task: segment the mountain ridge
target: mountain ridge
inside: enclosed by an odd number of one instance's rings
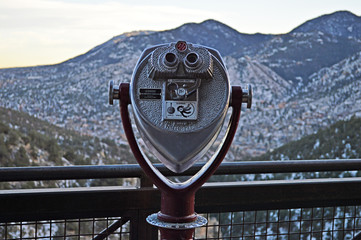
[[[351,12],[347,11],[338,11],[330,14],[326,14],[316,18],[309,20],[292,30],[290,33],[303,32],[309,32],[320,31],[326,34],[345,37],[361,38],[361,17],[356,15]]]
[[[322,22],[324,18],[338,19],[340,15],[347,16],[346,22],[350,22],[352,18],[358,21],[357,26],[360,26],[360,27],[356,29],[361,29],[361,23],[361,18],[348,11],[338,11],[333,13],[320,16],[305,22],[288,33],[282,34],[270,34],[256,33],[254,34],[242,33],[231,27],[221,22],[214,19],[208,19],[199,23],[190,22],[169,30],[157,31],[150,31],[146,30],[127,33],[122,34],[114,37],[102,44],[95,47],[84,54],[78,55],[81,56],[87,54],[92,54],[92,50],[96,50],[99,46],[107,45],[114,41],[118,42],[124,40],[128,37],[140,37],[147,34],[150,38],[153,35],[164,34],[168,35],[178,31],[179,31],[184,35],[177,38],[178,33],[162,42],[152,41],[150,45],[155,45],[167,42],[181,40],[183,40],[199,44],[212,47],[220,51],[222,55],[227,55],[231,54],[230,50],[219,46],[219,44],[213,44],[206,39],[199,38],[195,41],[193,35],[207,35],[202,31],[189,31],[188,28],[197,28],[197,30],[201,30],[205,26],[207,30],[215,32],[215,30],[223,28],[223,33],[227,33],[225,35],[233,36],[237,41],[245,45],[249,44],[254,45],[261,44],[273,37],[280,36],[285,36],[291,34],[305,32],[306,26],[318,24],[326,25]],[[241,46],[239,48],[244,49],[250,46]],[[361,38],[361,30],[356,33],[360,32],[357,37]],[[230,37],[226,37],[221,41],[226,41]],[[338,25],[337,28],[343,28],[343,25]],[[136,50],[142,51],[145,47]],[[329,34],[328,30],[323,33]],[[189,34],[193,32],[197,34]],[[135,35],[131,33],[139,33]],[[310,30],[306,31],[310,33]]]
[[[107,105],[108,92],[107,83],[112,79],[115,83],[129,82],[135,65],[143,49],[152,45],[180,40],[193,40],[193,43],[206,45],[220,51],[225,61],[232,84],[244,86],[252,83],[254,91],[254,104],[251,110],[242,114],[240,128],[235,139],[235,148],[242,145],[243,153],[233,156],[256,155],[313,132],[342,118],[350,118],[350,113],[343,110],[345,97],[340,99],[339,95],[347,96],[348,101],[356,101],[354,109],[361,109],[361,105],[358,101],[357,92],[353,91],[348,82],[344,81],[336,74],[331,74],[327,82],[338,81],[340,91],[327,90],[319,100],[317,92],[312,91],[312,86],[321,79],[314,77],[322,74],[318,72],[344,61],[344,73],[353,76],[354,85],[361,82],[357,68],[349,68],[346,66],[358,66],[359,58],[354,56],[361,51],[361,39],[334,36],[320,32],[296,32],[279,35],[251,35],[250,37],[260,37],[260,41],[252,44],[244,44],[244,35],[238,35],[237,31],[215,20],[208,20],[199,24],[186,24],[174,29],[158,32],[135,32],[116,36],[86,53],[59,64],[39,67],[8,69],[0,69],[0,106],[20,110],[62,127],[71,129],[87,134],[115,139],[120,143],[124,143],[117,110]],[[341,101],[328,114],[329,102]],[[306,98],[306,89],[313,98]],[[316,109],[323,109],[321,114]]]

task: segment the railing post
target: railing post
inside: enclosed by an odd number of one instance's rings
[[[138,214],[138,229],[140,230],[139,235],[139,239],[150,240],[157,240],[158,238],[158,229],[152,226],[146,221],[146,217],[152,213],[152,211],[139,211]]]
[[[139,228],[138,219],[139,219],[138,215],[138,211],[129,211],[127,214],[130,220],[129,228],[130,234],[130,240],[136,240],[140,239],[139,236]]]
[[[138,234],[139,239],[150,240],[158,239],[158,230],[147,223],[146,218],[148,215],[152,213],[152,211],[143,211],[139,210],[137,215],[138,217],[137,221],[138,223],[138,230],[141,230]],[[140,178],[140,187],[142,188],[149,187],[153,187],[153,183],[151,179],[143,173],[142,174]]]
[[[153,209],[147,209],[149,208],[145,209],[142,209],[129,211],[126,215],[130,220],[130,239],[133,240],[157,240],[158,238],[158,229],[155,228],[148,224],[146,220],[146,217],[153,212]]]
[[[147,174],[142,173],[141,177],[140,178],[140,186],[141,188],[146,187],[153,187],[153,181],[147,176],[145,175]]]

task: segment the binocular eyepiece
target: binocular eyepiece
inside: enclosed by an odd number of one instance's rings
[[[191,52],[187,54],[183,61],[184,64],[187,68],[192,69],[196,69],[201,66],[202,62],[202,58],[195,52]],[[163,63],[166,67],[170,68],[174,68],[178,66],[177,65],[179,61],[178,57],[175,53],[171,52],[169,52],[165,54],[163,58]]]

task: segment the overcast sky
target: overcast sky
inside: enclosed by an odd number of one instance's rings
[[[58,63],[83,53],[117,35],[134,30],[164,30],[174,28],[188,22],[201,22],[207,19],[216,19],[243,33],[285,33],[290,31],[307,20],[339,10],[348,10],[359,16],[361,15],[361,0],[224,0],[218,1],[206,0],[184,0],[180,1],[154,0],[149,1],[123,0],[0,0],[0,68]]]

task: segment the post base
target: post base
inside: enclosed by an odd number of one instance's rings
[[[158,219],[158,213],[152,213],[154,214],[148,216],[147,218],[147,222],[152,225],[158,227],[160,232],[161,238],[161,240],[189,240],[193,239],[193,235],[195,230],[195,228],[201,227],[207,224],[207,219],[203,217],[196,214],[196,220],[192,222],[183,223],[165,222]]]
[[[165,222],[158,219],[158,215],[159,214],[155,213],[150,215],[146,219],[149,224],[158,227],[161,233],[161,239],[164,240],[172,239],[173,240],[184,239],[188,240],[189,239],[193,239],[193,235],[195,228],[201,227],[207,224],[207,219],[201,216],[197,215],[196,216],[196,220],[191,222],[185,223],[181,223]]]
[[[181,223],[165,222],[158,219],[158,214],[156,213],[149,215],[146,220],[150,224],[157,227],[162,228],[179,230],[190,229],[194,229],[200,227],[201,227],[207,224],[207,219],[201,216],[197,215],[196,220],[192,222],[185,223]]]

